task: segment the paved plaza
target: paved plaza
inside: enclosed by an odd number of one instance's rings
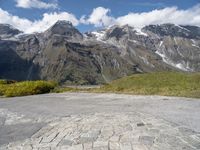
[[[0,98],[0,150],[16,150],[70,150],[200,150],[200,100],[183,98],[155,96],[136,96],[117,94],[101,94],[79,93],[66,93],[62,94],[51,94],[11,98]]]

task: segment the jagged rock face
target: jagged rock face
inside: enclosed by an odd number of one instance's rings
[[[187,26],[178,26],[170,24],[166,24],[158,26],[151,25],[147,26],[140,30],[129,26],[115,26],[98,31],[85,33],[84,37],[71,23],[64,21],[59,21],[46,31],[42,33],[38,33],[18,36],[17,34],[21,33],[20,31],[13,35],[16,38],[8,37],[3,37],[0,41],[0,78],[6,78],[20,80],[33,80],[37,79],[54,80],[62,83],[73,84],[100,84],[111,81],[118,78],[138,72],[166,71],[167,70],[194,71],[200,71],[200,52],[199,27]]]
[[[22,32],[17,29],[13,28],[11,25],[5,24],[0,24],[0,38],[8,38],[16,35],[22,33]]]
[[[55,80],[62,83],[73,84],[101,84],[123,76],[129,75],[137,71],[136,67],[131,64],[127,63],[127,61],[120,57],[119,49],[114,46],[102,43],[94,42],[83,39],[83,35],[76,29],[72,25],[67,22],[58,22],[53,26],[49,29],[43,33],[32,34],[19,36],[17,41],[6,39],[1,40],[2,52],[7,52],[4,49],[8,51],[10,49],[21,59],[19,63],[18,58],[11,54],[10,57],[5,56],[5,60],[2,64],[2,68],[6,62],[12,60],[16,63],[16,67],[12,62],[4,67],[10,66],[12,73],[7,70],[2,69],[0,78],[5,78],[21,80],[45,79],[46,80]],[[13,48],[6,48],[6,42],[11,43],[15,46],[9,45]],[[15,74],[16,70],[22,73],[20,74]],[[0,55],[0,63],[2,59],[3,55]],[[23,66],[24,62],[28,62],[26,66]],[[17,68],[18,65],[23,68]],[[10,74],[9,76],[6,74]]]
[[[17,54],[16,50],[19,43],[18,42],[8,41],[1,41],[0,39],[0,78],[6,79],[25,80],[34,80],[39,79],[38,73],[39,69],[39,66],[38,66],[31,61],[27,59],[23,59],[19,54]]]
[[[199,72],[200,70],[200,41],[195,39],[188,39],[180,37],[174,37],[174,38],[167,36],[169,37],[164,37],[157,46],[157,50],[156,53],[162,57],[163,61],[170,65],[185,71]]]
[[[44,57],[43,62],[45,64],[39,64],[45,66],[43,67],[41,72],[42,78],[47,79],[56,79],[57,81],[70,83],[72,81],[78,84],[100,84],[106,81],[110,81],[124,75],[130,74],[131,70],[127,69],[131,67],[131,65],[127,64],[125,60],[121,59],[115,50],[110,48],[111,49],[106,48],[104,49],[98,45],[85,45],[77,43],[70,43],[65,41],[59,44],[59,50],[56,43],[56,47],[54,42],[50,41],[51,44],[48,44],[48,47],[45,48],[43,52]],[[37,59],[39,63],[41,59]],[[126,68],[122,67],[127,65]]]
[[[51,28],[47,30],[44,34],[45,37],[48,38],[52,36],[63,36],[69,40],[74,40],[79,41],[83,39],[83,35],[73,26],[71,22],[65,21],[59,21],[55,23]]]
[[[143,28],[143,30],[148,31],[150,31],[160,36],[164,36],[179,37],[187,38],[192,39],[200,39],[200,28],[192,26],[179,26],[172,24],[165,24],[161,25],[150,25]]]
[[[189,26],[180,26],[170,24],[166,24],[159,26],[151,25],[143,28],[143,31],[146,31],[151,36],[152,34],[154,38],[156,33],[157,37],[155,38],[159,41],[155,43],[156,49],[156,53],[160,56],[161,56],[164,62],[181,70],[188,71],[192,71],[196,72],[200,71],[200,29],[199,27]]]
[[[116,26],[112,27],[107,30],[100,40],[120,47],[124,56],[130,60],[140,65],[141,70],[145,71],[150,71],[159,70],[164,67],[166,70],[166,64],[169,67],[184,71],[193,71],[195,72],[200,71],[200,36],[199,27],[191,26],[181,26],[170,24],[165,24],[161,25],[151,25],[147,26],[140,30],[127,26],[120,26],[122,27]]]
[[[150,38],[147,34],[136,30],[132,27],[126,25],[124,26],[114,26],[108,29],[104,34],[100,36],[103,38],[99,39],[104,42],[109,44],[114,45],[120,49],[120,53],[121,57],[125,59],[131,64],[137,66],[139,71],[144,72],[157,71],[170,70],[174,68],[170,66],[163,62],[161,58],[156,54],[155,55],[156,47],[155,42],[159,42],[157,41],[159,40]]]

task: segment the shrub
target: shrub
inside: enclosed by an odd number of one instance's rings
[[[22,96],[38,94],[48,93],[52,90],[57,86],[57,83],[49,81],[26,81],[22,82],[19,82],[11,84],[3,85],[1,85],[1,87],[0,94],[5,96],[7,97]]]
[[[3,96],[5,92],[6,88],[6,86],[2,84],[0,84],[0,96]]]
[[[0,85],[5,84],[9,84],[16,83],[16,81],[12,80],[1,79],[0,81]]]
[[[7,81],[5,80],[0,80],[0,85],[5,84],[7,84]]]

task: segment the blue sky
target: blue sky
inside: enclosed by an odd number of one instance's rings
[[[0,23],[8,23],[18,27],[21,29],[26,28],[26,24],[36,26],[30,31],[41,31],[35,28],[43,27],[46,23],[48,26],[52,24],[49,16],[45,23],[44,14],[54,14],[54,20],[59,17],[71,21],[76,27],[82,31],[92,30],[96,28],[100,28],[103,26],[107,26],[115,24],[128,24],[139,27],[146,24],[151,23],[165,23],[165,20],[156,18],[156,15],[164,14],[159,17],[169,17],[170,12],[171,13],[170,17],[175,14],[179,20],[171,18],[168,21],[166,18],[166,22],[178,23],[182,24],[186,24],[183,17],[186,15],[186,20],[194,16],[193,20],[187,24],[196,25],[200,25],[200,10],[198,12],[200,0],[0,0]],[[16,23],[14,17],[17,17],[19,19],[20,25]],[[145,23],[145,17],[153,21]],[[144,19],[137,24],[133,24],[142,18]],[[179,15],[182,11],[185,11],[185,14]],[[74,18],[68,16],[68,14],[73,15]],[[85,17],[80,22],[80,18],[84,16]],[[191,14],[194,8],[195,13]],[[129,22],[128,20],[133,20],[135,21]],[[95,16],[99,16],[99,18],[95,18]],[[40,25],[36,25],[39,21]],[[156,13],[155,10],[160,10]],[[164,12],[168,10],[168,13]],[[143,14],[145,12],[148,14]]]

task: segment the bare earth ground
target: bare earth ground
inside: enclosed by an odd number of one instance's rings
[[[63,94],[51,94],[11,98],[0,98],[0,150],[9,149],[26,150],[37,149],[48,150],[53,149],[85,150],[200,150],[200,99],[195,99],[155,96],[136,96],[117,94],[102,94],[80,93],[65,93]]]

